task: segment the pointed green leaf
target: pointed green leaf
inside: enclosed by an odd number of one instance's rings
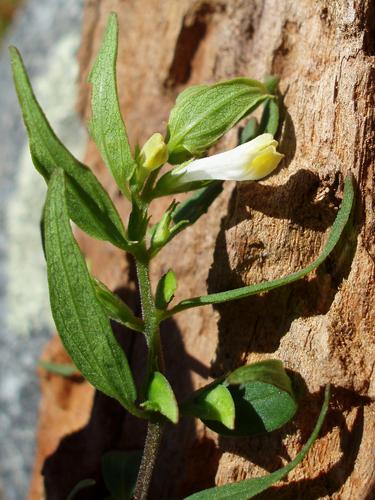
[[[193,398],[183,405],[181,410],[183,414],[194,416],[203,420],[215,421],[219,422],[229,429],[234,429],[235,417],[235,405],[229,389],[221,384],[217,385],[208,389],[208,390],[198,393],[197,397]]]
[[[146,409],[159,412],[172,422],[176,424],[178,422],[179,414],[177,402],[172,389],[167,379],[159,372],[153,372],[147,391],[147,398],[149,399],[142,404]]]
[[[45,209],[45,237],[48,277],[51,307],[56,326],[66,350],[79,370],[87,380],[99,390],[116,399],[126,408],[134,414],[141,414],[134,404],[137,396],[133,377],[126,358],[114,336],[108,319],[98,300],[95,289],[84,259],[72,234],[65,195],[65,183],[63,171],[57,168],[50,179]]]
[[[255,138],[258,134],[258,123],[257,119],[253,116],[248,122],[244,128],[241,133],[240,140],[240,144],[246,143],[247,142]]]
[[[56,168],[62,168],[67,175],[67,197],[70,217],[79,227],[92,236],[96,238],[109,241],[121,248],[127,247],[123,225],[115,207],[107,193],[90,170],[76,159],[63,145],[53,132],[34,94],[25,68],[21,57],[16,48],[11,47],[10,51],[14,80],[21,108],[29,139],[32,159],[36,168],[47,182]]]
[[[341,205],[329,235],[325,246],[322,252],[317,259],[305,268],[284,277],[254,285],[247,286],[232,290],[207,295],[184,300],[178,304],[168,312],[167,317],[189,308],[241,299],[253,295],[269,291],[276,288],[287,285],[301,279],[321,265],[333,250],[340,239],[351,214],[354,201],[354,191],[353,178],[350,173],[345,180],[344,195]]]
[[[79,373],[75,365],[66,363],[63,364],[59,363],[54,363],[43,360],[39,360],[38,365],[43,368],[47,371],[51,373],[59,375],[63,377],[70,377]]]
[[[100,49],[89,77],[89,81],[92,85],[92,116],[89,127],[91,134],[114,178],[120,190],[127,196],[126,182],[130,179],[136,165],[131,153],[126,130],[121,114],[118,100],[116,76],[116,66],[118,42],[118,23],[116,14],[112,13],[109,18],[105,34]]]
[[[173,298],[177,287],[177,280],[173,270],[169,270],[165,275],[163,275],[158,284],[155,296],[155,304],[158,309],[166,309],[166,308]]]
[[[212,85],[201,85],[189,88],[180,94],[176,101],[176,106],[172,109],[169,119],[168,127],[169,137],[168,146],[170,153],[169,161],[173,163],[181,163],[181,160],[200,155],[216,142],[221,136],[252,111],[270,95],[263,84],[257,81],[244,78],[237,78]]]
[[[327,413],[328,409],[330,394],[330,388],[326,385],[324,402],[319,416],[314,429],[308,440],[301,450],[291,462],[284,467],[272,473],[265,476],[241,481],[237,483],[228,484],[223,486],[207,489],[189,496],[185,500],[248,500],[263,492],[282,479],[300,463],[305,457],[318,436]]]
[[[292,387],[290,379],[285,370],[281,361],[274,359],[271,359],[253,363],[239,367],[228,375],[225,380],[227,384],[236,385],[245,384],[254,381],[261,381],[265,383],[271,384],[291,394],[293,393]]]
[[[271,133],[274,137],[278,131],[279,125],[279,107],[276,98],[274,98],[266,101],[263,112],[261,120],[257,134],[258,135],[265,133]]]
[[[67,500],[73,500],[80,491],[96,484],[96,481],[92,479],[84,479],[80,481],[79,481],[70,493],[67,498]]]
[[[103,479],[107,488],[111,495],[111,500],[130,500],[133,498],[134,490],[142,456],[142,450],[130,451],[116,451],[118,450],[105,453],[101,459]]]
[[[144,326],[143,321],[135,316],[129,306],[107,288],[103,283],[98,280],[94,279],[94,283],[96,294],[101,304],[109,318],[131,329],[139,332],[143,332]]]
[[[186,200],[179,204],[172,214],[172,219],[176,225],[177,224],[183,221],[187,221],[189,225],[194,224],[202,215],[206,213],[211,205],[221,193],[223,189],[223,181],[216,181],[197,191],[190,197]]]

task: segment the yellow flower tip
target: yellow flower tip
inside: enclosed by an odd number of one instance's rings
[[[142,148],[140,154],[140,158],[142,167],[149,171],[155,170],[164,164],[168,159],[168,149],[163,137],[160,133],[155,133],[148,139]]]
[[[259,180],[267,176],[275,170],[284,156],[284,155],[276,151],[277,141],[272,141],[276,144],[273,144],[260,151],[258,155],[253,158],[248,167],[252,180]]]

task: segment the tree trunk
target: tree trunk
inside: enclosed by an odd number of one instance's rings
[[[87,0],[81,53],[82,96],[79,107],[86,118],[89,114],[89,94],[85,81],[95,55],[110,10],[118,12],[120,25],[118,72],[120,100],[132,144],[144,142],[154,131],[164,132],[168,114],[179,91],[192,84],[216,81],[241,75],[261,79],[268,74],[279,75],[283,104],[280,149],[286,156],[278,175],[259,183],[228,184],[207,215],[173,241],[155,260],[152,276],[154,282],[171,267],[175,270],[179,283],[177,299],[268,280],[296,271],[311,262],[320,252],[341,200],[344,176],[351,171],[357,180],[357,202],[353,221],[338,249],[317,272],[300,282],[264,295],[217,307],[203,307],[182,313],[165,326],[163,334],[168,375],[179,398],[215,377],[246,362],[268,358],[280,358],[288,369],[299,374],[305,389],[298,414],[291,424],[271,435],[245,439],[219,438],[200,424],[188,420],[168,429],[155,475],[152,498],[178,498],[203,488],[272,472],[296,455],[312,430],[322,399],[322,386],[331,381],[333,388],[331,409],[320,437],[303,463],[289,475],[288,480],[267,493],[266,498],[370,498],[374,482],[374,329],[373,290],[374,224],[372,195],[374,154],[374,98],[375,4],[370,0],[357,1],[269,0],[162,0]],[[132,263],[108,245],[94,242],[80,233],[79,240],[92,265],[93,272],[113,288],[125,287],[134,295]],[[115,446],[140,447],[145,429],[126,416],[125,423],[112,429],[112,440],[100,444],[98,452]],[[44,470],[48,498],[63,498],[52,484],[61,474],[64,453],[61,443],[54,455],[47,460]],[[119,196],[92,143],[88,144],[87,161],[118,202]],[[131,360],[133,367],[143,355],[143,347],[131,337]],[[157,218],[171,201],[163,198],[153,204],[153,215]],[[223,149],[235,146],[238,132],[233,131],[219,145]],[[125,215],[130,207],[119,203]]]

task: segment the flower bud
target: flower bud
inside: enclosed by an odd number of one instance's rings
[[[275,170],[284,155],[276,151],[278,143],[271,134],[265,133],[248,142],[228,151],[205,158],[194,160],[181,168],[177,168],[170,173],[178,177],[178,182],[183,184],[198,181],[219,179],[224,180],[246,181],[249,180],[259,180],[265,177]]]
[[[140,162],[143,168],[149,171],[155,170],[163,165],[168,159],[168,149],[164,141],[163,136],[159,133],[155,133],[148,139],[142,148],[140,152]]]

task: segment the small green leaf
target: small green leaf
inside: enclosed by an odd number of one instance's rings
[[[228,484],[223,486],[207,489],[189,496],[185,500],[248,500],[263,492],[282,479],[300,463],[305,457],[318,436],[322,426],[328,410],[330,394],[330,387],[326,385],[324,401],[322,408],[314,429],[308,440],[301,450],[291,462],[284,467],[268,475],[261,477],[244,480],[237,483]]]
[[[234,401],[236,418],[233,430],[229,430],[220,424],[204,419],[206,425],[220,434],[244,436],[265,432],[271,432],[285,425],[294,415],[297,409],[297,405],[290,380],[281,362],[277,360],[268,360],[251,364],[239,368],[227,376],[224,382],[226,384]]]
[[[158,284],[155,296],[155,304],[158,309],[166,309],[168,305],[174,297],[175,292],[177,288],[177,280],[175,275],[173,271],[169,270],[165,275],[163,275]]]
[[[103,478],[112,500],[131,500],[133,495],[142,456],[142,450],[130,451],[116,451],[118,450],[105,453],[102,457],[101,461]]]
[[[88,80],[92,85],[92,116],[89,127],[91,134],[114,178],[120,190],[127,196],[126,182],[133,174],[136,164],[131,154],[126,130],[120,111],[117,92],[116,71],[116,66],[118,42],[118,23],[116,14],[112,13],[109,18],[105,34],[98,54]]]
[[[221,193],[223,189],[223,181],[216,181],[196,192],[186,200],[179,204],[172,214],[172,219],[175,224],[185,221],[190,225],[194,224],[202,215],[206,213],[211,205]]]
[[[269,96],[267,89],[263,84],[257,81],[244,78],[237,78],[212,85],[201,85],[187,89],[178,96],[176,103],[170,114],[168,126],[169,137],[168,146],[170,153],[169,162],[178,163],[193,156],[199,156],[217,141],[221,136],[252,111]]]
[[[143,416],[142,412],[134,405],[137,395],[133,377],[126,358],[114,336],[108,319],[97,297],[92,278],[89,273],[84,259],[72,234],[65,195],[65,183],[63,171],[57,168],[52,175],[49,184],[45,209],[45,234],[48,280],[52,313],[63,344],[76,366],[86,379],[99,390],[116,399],[132,413]]]
[[[75,365],[66,363],[62,364],[58,363],[54,363],[43,360],[39,360],[38,365],[43,368],[47,371],[51,373],[59,375],[63,377],[71,377],[71,376],[79,374],[79,372],[76,367]]]
[[[244,128],[241,133],[240,142],[240,144],[243,144],[255,138],[258,134],[258,123],[257,119],[253,117],[248,122]]]
[[[159,372],[153,372],[147,391],[147,398],[149,399],[140,405],[151,411],[158,411],[174,424],[178,423],[179,414],[177,402],[172,389],[167,379]]]
[[[84,479],[80,481],[77,484],[70,493],[67,498],[67,500],[73,500],[80,491],[96,484],[96,481],[92,479]]]
[[[283,390],[293,394],[291,382],[280,360],[272,359],[262,361],[242,366],[230,373],[225,380],[229,385],[238,385],[254,381],[261,381],[265,383],[271,384]]]
[[[183,414],[191,415],[204,420],[215,421],[219,422],[229,429],[234,429],[235,417],[235,405],[229,389],[221,384],[219,384],[213,387],[212,386],[207,390],[202,392],[198,392],[197,396],[184,404],[181,410]]]
[[[334,249],[340,238],[350,217],[354,201],[354,192],[353,177],[350,173],[345,180],[344,194],[342,202],[324,248],[318,258],[309,265],[303,269],[284,277],[254,285],[247,286],[227,291],[215,293],[204,296],[184,300],[178,304],[168,312],[167,317],[189,308],[241,299],[253,295],[269,291],[276,288],[287,285],[299,280],[322,264]]]
[[[279,126],[279,107],[276,98],[274,98],[266,101],[263,112],[261,120],[257,134],[259,135],[265,133],[270,133],[274,136],[276,136]]]
[[[131,329],[139,332],[143,332],[144,326],[143,321],[135,316],[129,306],[107,288],[103,283],[98,280],[94,279],[94,283],[96,294],[101,304],[109,318]]]
[[[91,171],[74,157],[63,145],[53,132],[34,94],[20,54],[16,48],[11,47],[10,51],[14,80],[21,109],[29,138],[31,155],[35,167],[48,183],[50,177],[56,168],[62,168],[68,176],[66,180],[67,188],[67,198],[70,217],[79,227],[92,236],[96,238],[109,241],[123,249],[128,249],[123,225],[116,209],[107,193]]]

